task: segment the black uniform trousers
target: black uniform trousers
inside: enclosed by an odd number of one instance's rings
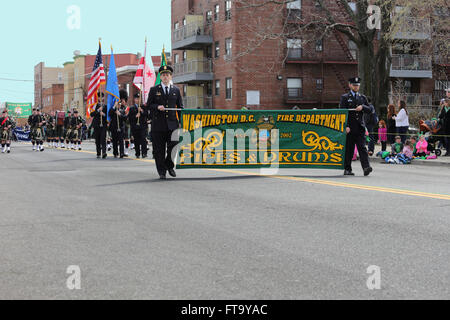
[[[113,144],[113,155],[116,156],[123,156],[124,154],[124,134],[123,130],[117,131],[117,129],[111,129],[112,140]]]
[[[175,166],[172,157],[172,152],[178,142],[171,139],[173,131],[152,131],[151,134],[153,146],[153,154],[156,164],[157,170],[160,175],[165,175],[168,170],[174,169]]]
[[[345,170],[352,171],[352,161],[354,154],[356,144],[360,158],[361,164],[363,169],[369,168],[370,166],[368,154],[365,141],[365,131],[362,127],[360,130],[352,130],[347,136],[346,145],[345,166]]]
[[[147,132],[146,128],[135,128],[132,130],[132,134],[134,138],[136,156],[147,156],[147,145],[146,136]]]
[[[98,156],[107,154],[106,153],[106,127],[104,126],[105,127],[100,127],[94,128],[94,136],[96,145],[97,155]]]

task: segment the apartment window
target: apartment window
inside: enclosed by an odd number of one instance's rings
[[[300,78],[288,78],[287,80],[288,98],[293,99],[300,98],[302,95],[302,79]]]
[[[225,58],[231,58],[232,54],[232,38],[229,38],[225,39]]]
[[[214,21],[218,21],[219,19],[220,7],[217,3],[217,5],[215,5],[214,12]]]
[[[323,78],[320,78],[316,79],[316,90],[320,92],[323,91],[324,87],[323,82]]]
[[[291,59],[300,59],[302,56],[302,40],[300,39],[288,39],[287,42],[288,54],[288,58]]]
[[[187,95],[187,87],[189,86],[185,85],[183,87],[183,97],[186,97]]]
[[[211,10],[209,11],[207,11],[206,14],[206,20],[207,24],[210,24],[212,21],[212,16],[213,14]]]
[[[232,78],[226,78],[226,98],[227,100],[231,100],[232,98]]]
[[[445,89],[450,88],[450,81],[440,80],[435,80],[435,90],[442,91],[447,90]]]
[[[187,51],[183,51],[183,61],[184,63],[187,59]]]
[[[228,21],[226,20],[231,20],[231,2],[232,1],[229,0],[225,1],[225,20]]]
[[[209,59],[213,58],[212,57],[212,46],[208,46],[206,49],[206,57]]]
[[[215,58],[219,58],[220,54],[220,44],[217,40],[217,42],[215,42]]]
[[[358,50],[356,43],[351,40],[349,40],[349,42],[348,46],[351,54],[354,60],[357,60],[357,56]]]
[[[220,80],[216,80],[215,83],[215,94],[216,96],[220,96]]]
[[[323,50],[323,39],[320,39],[316,41],[316,52],[322,52]]]
[[[174,29],[177,30],[179,29],[179,24],[177,21],[174,25]]]
[[[187,22],[185,17],[183,20],[183,26],[186,26]]]
[[[301,7],[302,5],[301,0],[296,0],[287,3],[288,15],[289,18],[292,19],[301,19]]]
[[[412,91],[412,82],[409,80],[405,80],[404,83],[404,91],[407,93],[411,93]]]
[[[319,1],[315,1],[315,6],[317,9],[321,9],[322,7]]]
[[[179,55],[177,54],[174,55],[174,60],[175,64],[178,64],[179,62]]]
[[[62,81],[63,79],[63,74],[62,73],[58,73],[58,81]]]

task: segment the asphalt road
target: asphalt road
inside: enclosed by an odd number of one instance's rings
[[[179,178],[159,182],[153,161],[119,160],[97,160],[90,150],[81,152],[47,150],[43,153],[32,152],[29,145],[16,145],[11,155],[0,154],[0,299],[450,299],[450,167],[398,166],[373,163],[374,174],[364,178],[359,164],[355,166],[356,177],[343,177],[341,171],[321,170],[282,170],[278,176],[261,177],[256,170],[194,170],[178,171]],[[81,269],[81,290],[69,290],[66,284],[68,267],[74,265]],[[368,290],[368,266],[379,266],[381,273],[381,290]]]

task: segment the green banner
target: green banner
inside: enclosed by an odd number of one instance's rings
[[[21,119],[28,118],[31,114],[32,116],[32,103],[8,103],[7,101],[6,105],[6,109],[7,108],[10,115],[15,117],[16,118]]]
[[[182,130],[180,137],[177,164],[177,169],[208,168],[305,168],[344,169],[346,133],[348,110],[312,110],[282,111],[182,110]]]

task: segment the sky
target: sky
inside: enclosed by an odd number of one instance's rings
[[[80,50],[82,54],[96,54],[98,50],[98,39],[102,37],[102,48],[103,54],[108,54],[112,45],[115,53],[143,53],[144,49],[145,37],[149,37],[147,55],[160,55],[164,44],[167,52],[171,50],[171,0],[136,0],[127,2],[112,0],[46,0],[34,1],[30,0],[0,1],[0,43],[0,105],[4,102],[34,102],[34,66],[43,61],[47,67],[63,67],[64,62],[73,61],[73,54],[74,50]],[[5,79],[26,80],[24,81],[14,81]]]

